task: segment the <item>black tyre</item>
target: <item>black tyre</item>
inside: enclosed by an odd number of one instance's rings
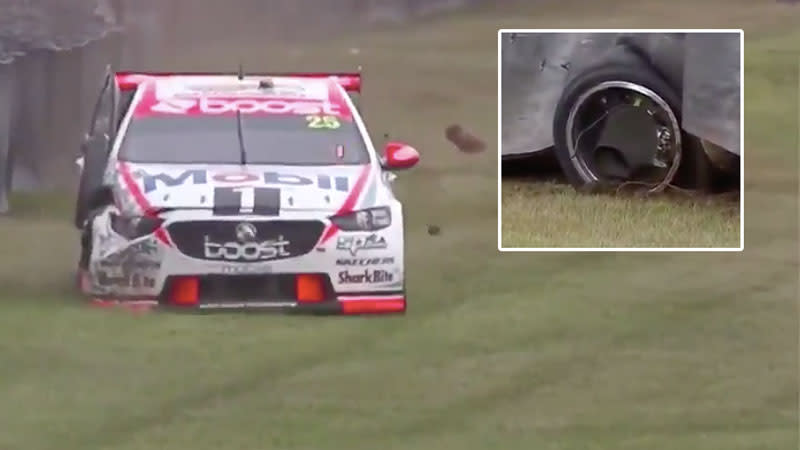
[[[554,117],[553,130],[555,153],[562,170],[571,184],[578,187],[595,184],[618,184],[631,181],[655,186],[667,180],[684,187],[706,189],[710,182],[711,166],[698,140],[681,129],[681,91],[669,83],[651,66],[628,48],[620,45],[595,63],[579,69],[567,84],[557,105]]]

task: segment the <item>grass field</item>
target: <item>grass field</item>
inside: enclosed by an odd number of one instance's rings
[[[501,240],[503,248],[564,248],[568,247],[581,248],[739,248],[740,229],[739,198],[699,197],[682,193],[673,195],[661,194],[647,198],[626,194],[594,194],[580,193],[564,183],[543,182],[532,177],[525,179],[506,179],[502,181]]]
[[[0,222],[0,400],[0,449],[118,450],[417,449],[685,450],[796,449],[798,442],[798,50],[800,34],[788,31],[800,20],[799,7],[743,0],[594,2],[564,0],[540,2],[543,6],[510,6],[359,34],[318,44],[250,52],[248,67],[261,70],[280,56],[296,69],[310,69],[316,57],[321,65],[363,63],[366,76],[364,103],[372,129],[412,142],[424,153],[421,166],[399,179],[398,193],[406,203],[409,314],[387,319],[225,315],[203,316],[157,314],[140,316],[85,308],[70,293],[78,237],[70,225],[70,205],[58,196],[25,198],[26,206]],[[721,254],[502,254],[497,252],[496,149],[470,156],[454,152],[442,136],[445,125],[458,122],[492,142],[496,132],[496,30],[500,27],[546,27],[744,26],[747,34],[746,97],[745,252]],[[220,66],[235,67],[237,56],[222,57],[223,42],[183,56],[183,64],[209,68],[198,59],[201,52],[221,55]],[[428,223],[441,225],[442,234],[429,237],[425,230]]]

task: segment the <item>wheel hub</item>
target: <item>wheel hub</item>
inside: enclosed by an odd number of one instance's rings
[[[681,131],[676,115],[663,98],[646,87],[624,81],[608,81],[597,85],[580,96],[570,111],[567,123],[567,143],[571,161],[578,174],[588,183],[601,181],[608,183],[640,182],[657,187],[671,183],[681,159]]]

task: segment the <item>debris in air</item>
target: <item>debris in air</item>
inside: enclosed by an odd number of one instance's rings
[[[445,131],[445,136],[448,141],[455,145],[458,150],[464,153],[478,153],[484,151],[486,148],[486,143],[479,138],[465,130],[459,124],[454,124],[447,127]]]

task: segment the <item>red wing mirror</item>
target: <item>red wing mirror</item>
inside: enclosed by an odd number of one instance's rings
[[[384,151],[383,166],[387,169],[392,170],[407,169],[416,165],[419,161],[420,156],[416,149],[404,143],[394,141],[386,144]]]

